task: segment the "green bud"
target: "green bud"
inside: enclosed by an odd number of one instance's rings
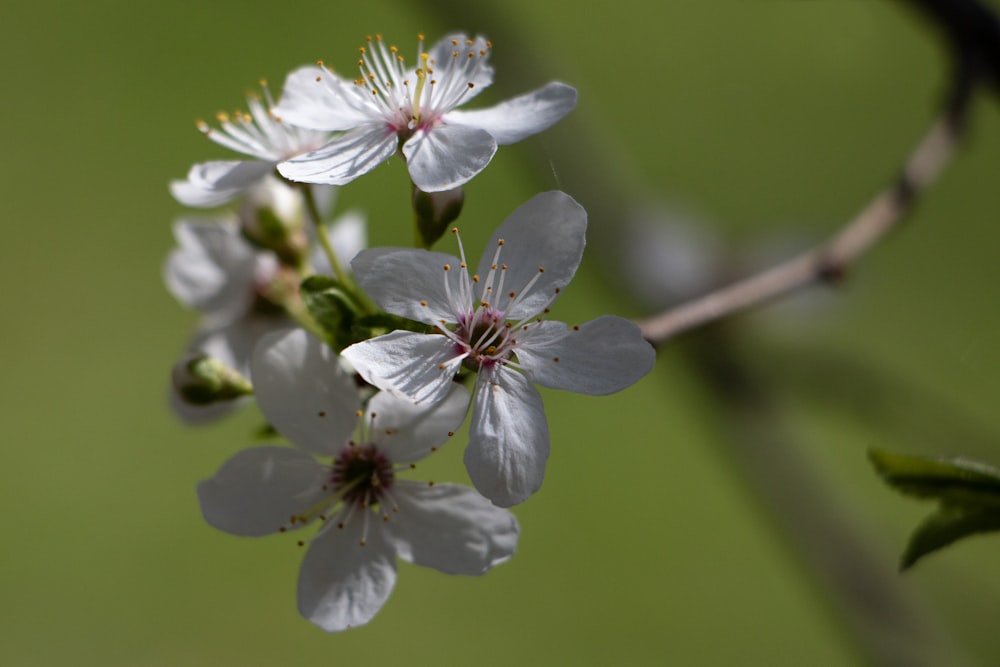
[[[438,192],[423,192],[414,186],[412,196],[412,203],[415,214],[416,227],[419,239],[424,248],[429,249],[445,232],[450,224],[459,217],[464,203],[464,190],[460,187],[450,190]]]
[[[252,385],[243,375],[214,358],[203,354],[192,353],[187,355],[175,364],[172,371],[172,383],[183,400],[194,405],[206,405],[221,401],[227,401],[253,393]]]
[[[268,181],[265,185],[251,190],[246,197],[240,210],[241,229],[245,238],[257,247],[274,252],[284,265],[298,266],[308,250],[308,241],[304,224],[304,204],[301,192],[282,183]]]

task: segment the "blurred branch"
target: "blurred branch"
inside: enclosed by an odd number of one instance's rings
[[[656,344],[685,331],[760,304],[808,285],[839,281],[850,267],[897,225],[912,209],[917,199],[933,182],[952,156],[964,129],[970,100],[978,82],[1000,85],[1000,23],[990,9],[977,0],[910,0],[913,5],[924,12],[946,36],[954,62],[953,78],[942,112],[907,160],[898,178],[879,193],[827,243],[738,282],[639,322],[645,338]]]

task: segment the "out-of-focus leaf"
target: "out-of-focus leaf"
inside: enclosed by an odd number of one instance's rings
[[[1000,512],[986,510],[978,511],[955,507],[944,506],[921,523],[911,536],[909,544],[900,561],[900,570],[904,571],[914,565],[919,559],[960,539],[978,533],[984,533],[1000,530]]]
[[[868,454],[876,470],[886,483],[902,493],[939,502],[938,510],[925,519],[914,531],[900,562],[900,570],[906,570],[923,557],[970,535],[1000,530],[1000,470],[986,463],[960,458],[933,458],[896,454],[872,449]]]
[[[933,458],[896,454],[878,450],[870,450],[869,457],[877,471],[887,484],[906,494],[928,499],[937,499],[946,504],[964,506],[972,508],[994,508],[1000,511],[1000,469],[982,462],[959,458]]]

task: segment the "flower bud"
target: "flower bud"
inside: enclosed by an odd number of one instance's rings
[[[227,401],[254,393],[251,384],[244,376],[215,358],[199,353],[189,353],[177,362],[172,369],[172,381],[175,389],[182,400],[192,405],[206,405],[222,401]]]
[[[460,187],[450,190],[435,192],[425,192],[413,187],[412,203],[416,218],[416,226],[423,246],[429,249],[444,233],[452,222],[459,217],[464,203],[464,190]]]
[[[269,178],[260,185],[251,189],[245,198],[240,210],[241,232],[256,247],[274,252],[284,265],[298,266],[308,251],[308,240],[304,224],[304,204],[301,192],[275,179]]]

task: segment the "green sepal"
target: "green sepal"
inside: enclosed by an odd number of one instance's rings
[[[254,393],[251,383],[237,371],[227,366],[217,359],[203,354],[192,353],[179,360],[174,366],[171,373],[172,381],[182,400],[192,405],[208,405],[218,402],[228,401]]]
[[[364,316],[358,319],[352,329],[353,342],[358,342],[386,334],[396,330],[410,331],[420,333],[429,333],[434,331],[433,327],[422,323],[386,313],[382,312]]]
[[[464,191],[461,187],[445,191],[428,193],[420,190],[414,186],[412,192],[412,204],[415,215],[415,222],[418,239],[420,246],[426,249],[430,249],[436,241],[442,237],[449,225],[459,217],[464,204]]]
[[[278,214],[271,208],[266,206],[255,207],[250,216],[245,215],[242,226],[243,237],[257,248],[274,252],[282,263],[288,266],[298,266],[306,250],[304,239],[301,229],[291,226],[280,218]]]
[[[354,341],[351,332],[358,315],[358,308],[354,301],[338,280],[330,276],[315,275],[307,278],[300,284],[300,292],[303,302],[311,317],[324,333],[326,342],[339,352]]]
[[[905,570],[913,566],[918,560],[967,536],[1000,530],[1000,469],[985,463],[961,458],[934,458],[895,454],[878,450],[870,450],[869,457],[877,472],[888,485],[907,495],[940,502],[938,510],[926,518],[914,531],[900,562],[900,569]]]

